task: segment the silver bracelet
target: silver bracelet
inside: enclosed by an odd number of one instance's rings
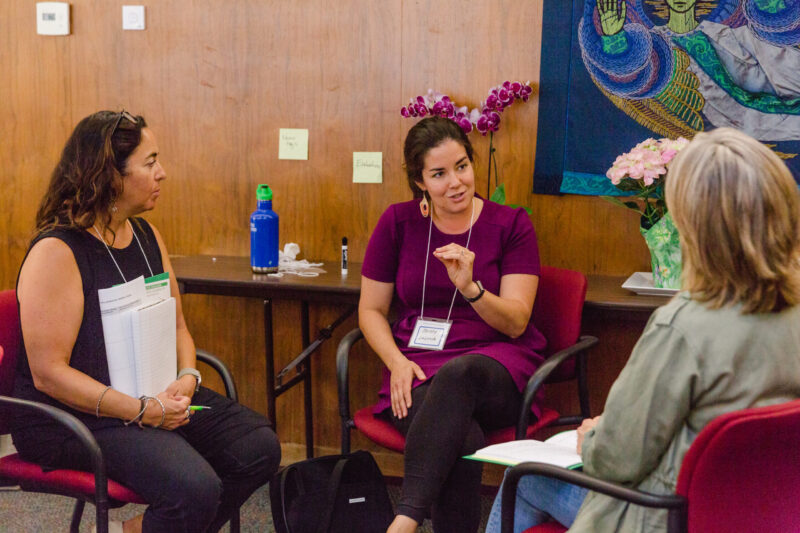
[[[140,428],[144,428],[143,421],[144,412],[145,412],[150,401],[150,400],[154,398],[147,396],[143,396],[142,398],[144,402],[144,404],[142,408],[142,410],[138,418],[138,422],[137,423]]]
[[[157,429],[161,427],[164,422],[166,413],[164,404],[163,403],[158,397],[152,397],[152,399],[156,400],[159,404],[161,408],[162,413],[160,422],[155,426],[153,427]]]
[[[140,421],[143,415],[147,405],[147,396],[143,396],[139,398],[140,404],[140,410],[138,414],[130,420],[124,422],[124,425],[127,426],[135,422]]]
[[[100,395],[97,401],[96,406],[95,413],[97,418],[100,418],[100,406],[101,402],[108,390],[112,388],[111,385],[107,385]]]

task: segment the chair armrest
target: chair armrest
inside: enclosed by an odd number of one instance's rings
[[[516,429],[516,440],[524,439],[526,436],[526,431],[529,424],[531,406],[538,391],[550,376],[563,362],[584,352],[598,343],[598,338],[591,336],[581,336],[577,343],[559,351],[547,358],[537,370],[529,379],[523,393],[523,400]]]
[[[360,328],[355,328],[346,334],[341,340],[337,348],[336,363],[338,393],[339,409],[339,414],[343,421],[350,420],[349,385],[349,354],[354,344],[359,340],[363,338],[363,334]]]
[[[688,503],[685,497],[674,495],[658,495],[633,489],[614,483],[592,477],[580,471],[571,470],[549,464],[533,462],[525,462],[510,468],[507,472],[503,487],[501,511],[502,533],[512,532],[518,483],[521,477],[528,475],[538,475],[553,478],[641,506],[653,508],[662,508],[668,510],[668,529],[670,533],[686,531],[686,523]]]
[[[95,501],[99,505],[105,504],[107,509],[108,500],[106,468],[102,451],[93,435],[85,425],[73,415],[59,408],[42,403],[5,396],[0,396],[0,409],[21,409],[31,411],[35,411],[50,417],[73,433],[89,454],[95,481]]]
[[[218,358],[205,350],[197,349],[196,352],[197,360],[202,362],[213,368],[221,377],[225,388],[227,397],[236,402],[238,402],[238,394],[233,377],[226,365]]]

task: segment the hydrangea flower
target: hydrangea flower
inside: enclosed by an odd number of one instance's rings
[[[642,215],[642,226],[649,228],[668,212],[663,197],[663,179],[666,175],[668,165],[679,151],[689,143],[687,139],[681,137],[675,140],[667,138],[657,139],[649,138],[637,144],[632,150],[617,157],[606,173],[612,184],[622,191],[629,192],[639,200],[639,202],[622,202],[614,198],[604,197],[612,202],[635,210]]]

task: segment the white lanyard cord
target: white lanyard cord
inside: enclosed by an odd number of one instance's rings
[[[422,301],[421,306],[420,317],[424,317],[424,311],[425,291],[427,274],[429,251],[431,238],[433,214],[431,212],[431,218],[429,226],[429,231],[427,249],[425,257],[425,265],[423,281],[422,294]]]
[[[423,280],[422,299],[420,317],[424,319],[424,312],[425,290],[427,276],[428,260],[430,253],[430,247],[433,219],[433,215],[431,212],[431,218],[429,226],[429,232],[426,252],[425,261],[425,267]],[[474,218],[474,211],[475,199],[473,196],[472,204],[472,208],[469,228],[467,240],[465,248],[468,250]],[[458,289],[456,288],[453,295],[446,320],[449,320],[452,310]]]
[[[123,273],[110,249],[105,240],[98,230],[95,224],[93,228],[97,235],[103,243],[107,251],[119,272],[123,280],[123,282],[128,283]],[[147,265],[148,269],[150,272],[151,277],[154,275],[148,259],[144,251],[140,241],[129,220],[126,221],[131,228],[132,233],[137,242],[138,245]]]

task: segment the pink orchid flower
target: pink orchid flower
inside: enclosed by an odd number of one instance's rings
[[[517,81],[505,81],[501,84],[489,89],[486,101],[481,102],[480,106],[469,111],[466,106],[459,107],[445,94],[429,89],[425,95],[420,95],[410,99],[409,104],[400,108],[400,114],[406,118],[421,118],[429,115],[445,117],[455,121],[467,134],[476,128],[483,136],[490,132],[498,131],[501,120],[501,113],[517,100],[528,101],[533,90],[528,80],[524,83]]]

